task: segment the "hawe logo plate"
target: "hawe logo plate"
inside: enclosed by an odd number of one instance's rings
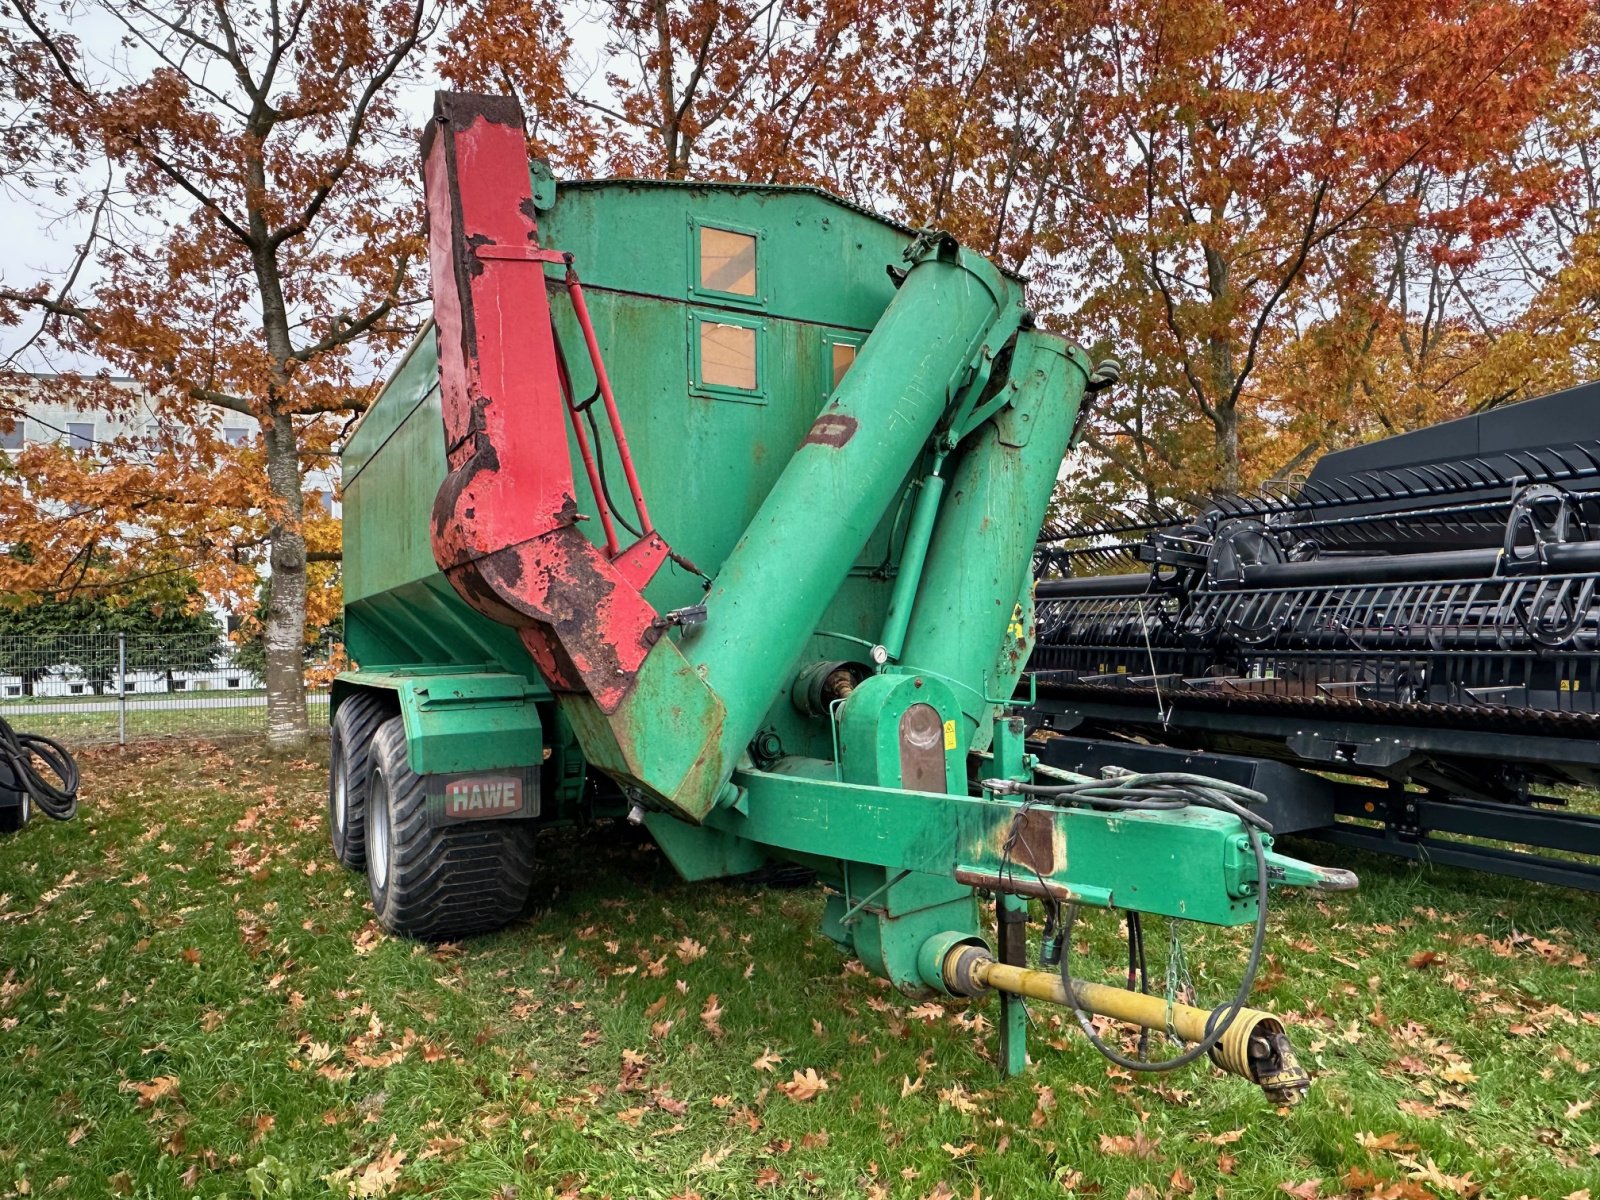
[[[443,791],[440,815],[447,820],[475,820],[512,815],[521,812],[523,805],[523,781],[515,776],[457,778],[446,783]]]

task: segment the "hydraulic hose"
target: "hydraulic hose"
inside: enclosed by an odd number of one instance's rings
[[[18,786],[34,805],[52,819],[65,822],[76,814],[79,773],[75,759],[61,743],[42,735],[17,733],[7,721],[0,717],[0,760],[9,766]]]
[[[1088,1016],[1079,1003],[1070,973],[1071,931],[1076,919],[1076,904],[1069,906],[1061,937],[1062,951],[1059,969],[1066,996],[1085,1036],[1106,1059],[1126,1069],[1144,1072],[1166,1072],[1186,1066],[1212,1051],[1226,1034],[1251,996],[1263,952],[1269,905],[1269,876],[1261,835],[1273,831],[1269,822],[1246,806],[1267,801],[1262,793],[1225,781],[1178,771],[1127,775],[1054,785],[1038,785],[987,779],[984,785],[1059,804],[1076,804],[1121,811],[1170,811],[1198,804],[1232,814],[1243,823],[1256,864],[1258,908],[1249,956],[1238,988],[1229,1005],[1213,1010],[1203,1038],[1175,1057],[1154,1062],[1128,1056],[1106,1044],[1094,1030]]]

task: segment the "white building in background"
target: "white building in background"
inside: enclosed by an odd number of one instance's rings
[[[155,442],[164,432],[151,399],[138,382],[127,377],[111,377],[108,383],[136,398],[125,411],[110,412],[82,405],[55,375],[29,374],[15,377],[25,382],[0,384],[0,449],[15,451],[32,444],[59,443],[86,452],[121,439]],[[255,418],[202,404],[216,433],[229,445],[248,446],[255,442],[261,430]],[[304,470],[309,501],[312,497],[327,512],[338,515],[336,457],[330,456],[325,464],[312,464]]]
[[[168,672],[145,669],[127,671],[123,681],[123,695],[142,695],[199,692],[251,691],[264,689],[264,682],[253,672],[240,666],[224,663],[211,668]],[[36,680],[31,691],[21,675],[0,674],[0,700],[41,699],[118,695],[115,680],[102,681],[98,686],[77,666],[67,664],[51,668]]]

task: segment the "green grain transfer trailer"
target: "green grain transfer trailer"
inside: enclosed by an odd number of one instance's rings
[[[1354,879],[1281,856],[1239,788],[1185,777],[1083,779],[1037,766],[1010,703],[1033,640],[1031,553],[1086,391],[1109,383],[1074,345],[1034,328],[1020,282],[942,233],[910,230],[812,188],[606,180],[558,184],[526,155],[522,113],[506,99],[442,94],[423,145],[435,327],[415,345],[349,443],[344,457],[346,633],[354,668],[335,683],[329,808],[335,852],[346,865],[367,871],[376,914],[387,929],[427,939],[499,928],[521,914],[536,876],[534,841],[541,828],[599,816],[642,822],[686,880],[715,879],[789,862],[813,869],[828,889],[824,932],[907,993],[1002,994],[1005,1069],[1025,1063],[1023,995],[1164,1029],[1283,1099],[1307,1085],[1276,1019],[1234,1001],[1210,1011],[1073,980],[1056,965],[1071,905],[1093,905],[1225,925],[1256,924],[1258,958],[1269,883],[1340,889]],[[1030,899],[1046,912],[1043,969],[1027,968],[1025,934]],[[998,946],[985,940],[979,897],[998,906]]]

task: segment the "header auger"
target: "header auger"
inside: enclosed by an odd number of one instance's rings
[[[1278,1020],[1246,1006],[1273,885],[1346,888],[1354,878],[1279,855],[1252,792],[1198,777],[1085,779],[1039,769],[1013,700],[1033,639],[1031,555],[1086,391],[1113,379],[1062,338],[1036,330],[1019,281],[942,233],[907,230],[814,189],[615,180],[556,183],[526,156],[522,114],[508,100],[442,94],[424,146],[436,339],[418,343],[346,450],[347,640],[358,663],[335,687],[333,822],[341,858],[368,871],[378,918],[395,932],[457,937],[514,920],[533,883],[532,839],[539,829],[595,813],[642,822],[686,880],[711,880],[786,862],[812,869],[828,890],[823,931],[907,993],[1002,994],[1002,1067],[1024,1067],[1025,997],[1156,1029],[1288,1102],[1307,1086]],[[1141,914],[1255,929],[1255,952],[1233,1001],[1209,1008],[1073,978],[1061,944],[1081,907],[1124,910],[1135,938]],[[1047,915],[1039,969],[1029,969],[1026,931],[1031,901]],[[978,898],[995,901],[999,936],[987,939]]]

